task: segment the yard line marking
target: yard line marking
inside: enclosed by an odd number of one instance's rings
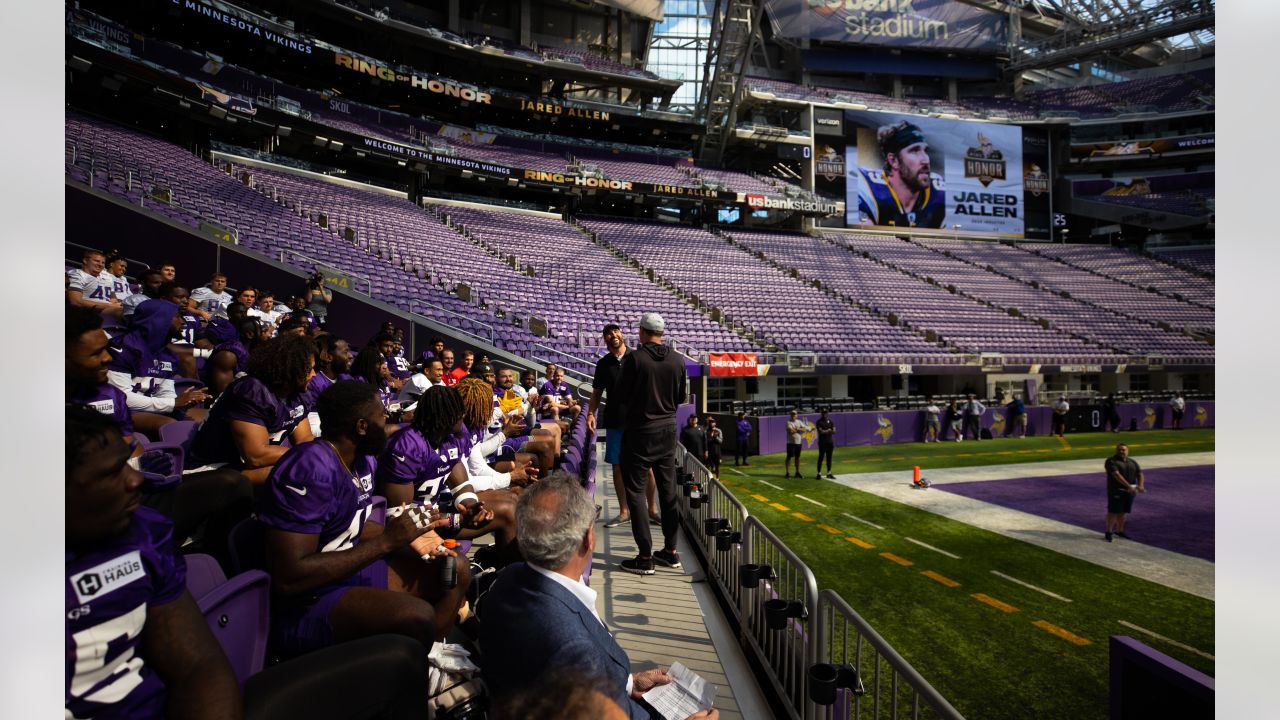
[[[827,507],[825,504],[798,494],[794,496],[800,499],[822,507]]]
[[[884,558],[905,567],[908,567],[915,564],[911,561],[891,553],[885,552],[880,554]]]
[[[1057,594],[1008,575],[996,570],[990,570],[992,574],[1017,584],[1064,602],[1070,603],[1073,600]]]
[[[761,502],[766,503],[770,502],[768,498],[764,496],[757,494],[753,494],[751,497]]]
[[[1123,620],[1118,620],[1119,624],[1131,629],[1148,635],[1171,645],[1203,657],[1211,661],[1215,660],[1214,655],[1202,651],[1159,634]]]
[[[785,492],[785,489],[769,482],[763,480],[759,480],[759,482],[777,490]]]
[[[1092,644],[1090,640],[1076,635],[1064,629],[1054,625],[1044,620],[1033,621],[1033,625],[1076,645],[1080,646]]]
[[[998,600],[982,593],[976,593],[971,596],[978,601],[1007,613],[1017,612],[1018,608]]]
[[[771,503],[770,502],[770,506],[776,509],[785,512],[791,511],[787,507],[775,502]]]
[[[1066,441],[1064,436],[1060,435],[1057,438],[1061,446],[1065,450],[1070,450],[1072,449],[1068,442]]]
[[[748,474],[742,472],[734,468],[725,468],[737,474],[745,477],[749,477]]]
[[[793,512],[792,515],[798,519],[805,522],[813,522],[814,518],[810,517],[799,512]]]
[[[960,556],[953,554],[910,537],[904,537],[904,539],[917,545],[944,555],[953,559],[961,559]]]
[[[840,530],[825,524],[819,524],[818,528],[823,530],[831,534],[836,535],[843,535],[843,531]]]
[[[862,523],[879,530],[884,530],[885,528],[881,526],[859,517],[846,513],[842,513],[842,515],[858,522]]]
[[[864,549],[871,549],[875,547],[873,544],[864,541],[858,538],[854,537],[846,537],[845,540],[860,547]]]
[[[945,577],[933,571],[922,571],[922,575],[938,582],[948,587],[956,587],[960,585],[960,583]]]

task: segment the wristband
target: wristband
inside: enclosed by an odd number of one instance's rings
[[[465,512],[462,506],[463,501],[468,500],[474,500],[479,503],[478,497],[475,493],[468,491],[457,495],[454,501],[454,508],[461,512]]]
[[[202,358],[206,359],[210,357],[212,353],[211,349],[207,348],[193,347],[193,356],[196,358]]]

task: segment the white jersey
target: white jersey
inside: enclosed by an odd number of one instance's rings
[[[226,318],[226,308],[233,300],[232,296],[226,292],[216,293],[206,286],[194,290],[191,294],[191,299],[195,301],[200,309],[215,316]]]
[[[111,284],[104,284],[99,276],[91,275],[78,268],[68,271],[67,275],[70,280],[68,289],[81,292],[84,299],[93,301],[106,303],[110,301]]]
[[[130,284],[126,277],[116,277],[104,269],[99,276],[100,281],[104,287],[110,287],[110,296],[118,299],[122,301],[133,294]]]

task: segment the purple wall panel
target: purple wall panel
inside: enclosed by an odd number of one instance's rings
[[[837,446],[851,446],[919,442],[924,436],[924,412],[915,410],[901,411],[835,413],[829,415],[836,425],[835,442]],[[1168,404],[1161,403],[1125,403],[1118,406],[1122,428],[1128,428],[1131,420],[1136,420],[1138,429],[1159,429],[1168,427]],[[785,452],[787,416],[766,416],[758,418],[760,455]],[[1205,401],[1189,401],[1183,427],[1214,427],[1214,403]],[[1051,426],[1051,410],[1047,406],[1028,407],[1028,434],[1035,435],[1047,434]],[[1003,407],[987,409],[980,426],[991,430],[994,437],[1004,437],[1008,429],[1008,410]],[[816,432],[806,435],[803,448],[807,450],[817,446]],[[813,423],[819,418],[819,414],[801,414],[800,419]],[[944,417],[942,436],[947,439],[951,437]],[[1099,427],[1106,423],[1099,409]]]

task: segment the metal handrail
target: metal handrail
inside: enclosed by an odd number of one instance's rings
[[[488,344],[493,345],[496,334],[495,328],[489,324],[447,309],[437,304],[419,299],[411,299],[409,310],[411,314],[431,320],[430,316],[417,312],[417,308],[431,308],[450,316],[484,328],[489,332],[487,337],[455,327],[451,329],[486,342]]]
[[[873,719],[881,717],[883,711],[887,717],[899,718],[900,678],[910,689],[910,712],[912,718],[920,718],[920,700],[924,702],[941,720],[963,720],[963,716],[935,689],[881,636],[842,598],[833,590],[824,590],[819,594],[817,617],[817,661],[835,664],[851,664],[865,681],[866,694],[861,695],[845,691],[837,694],[837,702],[828,709],[825,716],[830,718],[869,717]],[[886,662],[893,674],[886,684],[882,681],[881,668]],[[874,658],[864,659],[864,649],[868,645],[874,653]],[[870,673],[864,671],[868,664],[872,665]],[[851,626],[855,637],[849,637]]]
[[[210,224],[225,228],[231,232],[233,244],[240,244],[239,228],[220,219],[208,216],[198,210],[187,207],[176,201],[169,201],[168,205],[178,208],[185,212]],[[91,188],[96,189],[95,172],[99,164],[91,154],[85,154],[84,158],[89,162],[89,175],[87,185]],[[150,211],[146,204],[147,196],[144,191],[138,199],[138,207]],[[131,175],[133,171],[126,168],[126,173],[131,176],[125,178],[132,188],[132,180]],[[81,158],[77,152],[77,157],[70,165],[80,167],[79,162]],[[155,182],[158,177],[152,170],[151,180]],[[111,164],[107,163],[107,173],[111,172]],[[80,182],[74,180],[68,182]],[[125,167],[122,163],[120,167]],[[139,178],[141,182],[141,172]],[[125,200],[129,200],[126,195]]]
[[[289,249],[279,249],[279,262],[284,263],[287,255],[307,260],[313,263],[317,266],[331,268],[351,277],[363,280],[368,284],[368,291],[363,294],[372,297],[372,283],[371,279],[357,273],[351,272],[333,263],[320,260]],[[319,267],[313,267],[313,271],[319,270]],[[355,287],[353,290],[358,291]]]
[[[709,565],[708,577],[714,580],[727,597],[731,599],[734,608],[740,608],[745,592],[738,582],[739,568],[748,554],[744,547],[743,529],[750,514],[746,506],[740,501],[696,458],[689,454],[683,446],[677,445],[676,456],[677,467],[690,474],[708,500],[694,509],[685,501],[685,518],[690,537],[700,548]],[[719,550],[716,536],[706,534],[706,521],[713,518],[725,520],[731,537],[728,549]]]
[[[565,352],[539,343],[533,343],[532,346],[535,350],[541,350],[591,367],[595,365],[595,362]],[[572,375],[577,377],[580,382],[590,382],[594,379],[592,375],[578,371],[568,367],[563,367],[567,375]],[[553,358],[549,358],[539,357],[535,355],[529,359],[543,363],[554,362],[558,365],[560,364]]]
[[[773,572],[770,579],[761,579],[757,586],[745,589],[741,612],[741,635],[746,647],[756,654],[779,696],[785,701],[788,715],[797,720],[819,717],[818,706],[808,698],[808,668],[817,662],[817,643],[811,620],[790,619],[783,630],[770,630],[766,624],[765,602],[775,599],[801,602],[811,619],[818,606],[818,591],[815,577],[806,564],[757,518],[749,516],[743,525],[744,560],[752,564],[769,566]]]

